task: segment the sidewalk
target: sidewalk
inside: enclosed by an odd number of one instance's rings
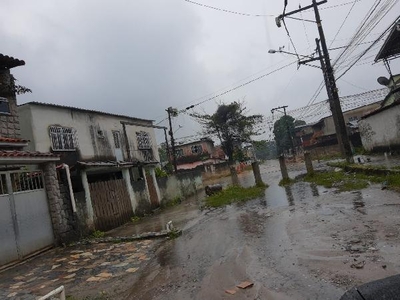
[[[122,276],[131,276],[146,264],[152,257],[154,246],[160,241],[152,240],[139,241],[114,244],[101,244],[85,245],[63,248],[57,248],[46,252],[17,266],[0,273],[0,299],[35,299],[62,285],[66,286],[66,295],[74,295],[73,299],[89,296],[97,296],[105,289],[108,295],[112,295],[105,287],[116,289]]]

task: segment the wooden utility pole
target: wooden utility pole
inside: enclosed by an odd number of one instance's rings
[[[293,139],[292,134],[290,130],[289,125],[287,121],[287,118],[285,118],[286,127],[287,131],[291,144],[291,148],[294,156],[295,156],[296,152]],[[284,116],[287,117],[286,110],[286,108],[289,106],[285,105],[287,106],[283,106],[271,109],[271,113],[273,113],[275,111],[279,111],[279,109],[283,109]]]
[[[176,155],[175,142],[173,134],[172,123],[172,116],[176,116],[177,114],[177,110],[172,108],[173,107],[170,107],[167,109],[166,110],[168,114],[169,126],[169,132],[171,143],[172,158],[172,162],[174,169],[175,174],[178,170],[177,169]]]
[[[280,21],[285,17],[306,10],[313,8],[314,10],[316,22],[318,29],[322,51],[322,55],[318,58],[314,58],[310,60],[301,62],[304,63],[319,59],[321,62],[321,67],[324,73],[324,77],[331,109],[336,131],[338,142],[341,149],[341,154],[345,157],[347,161],[352,162],[353,160],[351,147],[343,114],[341,107],[335,78],[329,55],[325,37],[318,8],[319,5],[327,2],[327,0],[320,1],[312,0],[312,5],[307,6],[291,12],[285,13],[277,17],[276,20],[277,26],[280,27]],[[319,47],[319,43],[317,43],[317,51]]]

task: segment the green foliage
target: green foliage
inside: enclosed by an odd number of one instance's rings
[[[222,147],[230,162],[234,161],[235,157],[241,157],[241,148],[242,144],[251,141],[251,136],[257,135],[261,133],[254,127],[263,121],[263,115],[253,115],[247,116],[246,113],[247,112],[243,102],[236,102],[236,101],[229,104],[220,104],[218,107],[216,112],[212,115],[191,114],[202,126],[206,135],[217,135],[221,142]]]
[[[138,216],[135,216],[131,217],[131,222],[135,223],[136,222],[140,220],[141,218]]]
[[[160,169],[162,168],[157,167],[155,170],[155,173],[156,177],[167,177],[168,175],[168,173],[164,170]]]
[[[275,140],[277,145],[277,150],[278,154],[280,154],[292,148],[292,137],[294,132],[295,124],[295,120],[293,117],[286,115],[288,116],[283,116],[278,120],[274,123],[274,129],[273,131],[275,136]]]
[[[8,84],[4,84],[0,86],[0,94],[4,95],[4,96],[16,94],[17,95],[19,95],[27,93],[32,93],[32,90],[24,86],[15,84],[17,80],[11,73],[10,75],[10,81]]]
[[[179,230],[173,229],[175,230],[171,230],[168,234],[168,238],[171,239],[175,239],[179,237],[179,236],[183,233]]]
[[[317,172],[312,175],[308,175],[305,177],[305,181],[311,182],[316,184],[321,185],[327,188],[338,188],[339,191],[344,191],[359,190],[368,187],[369,182],[364,176],[360,176],[357,174],[352,174],[341,171],[339,172]]]
[[[95,230],[91,235],[92,238],[103,238],[105,234],[104,232],[97,230]]]
[[[160,162],[167,162],[168,160],[167,151],[165,143],[163,143],[162,142],[161,147],[158,148],[159,158],[160,156]]]
[[[293,184],[294,182],[295,184],[295,180],[294,180],[290,178],[286,179],[281,179],[279,183],[279,186],[288,186]]]
[[[170,200],[167,204],[167,207],[172,207],[177,205],[181,203],[182,202],[182,198],[179,196],[174,197],[171,201]]]
[[[276,144],[274,141],[270,141],[263,140],[259,141],[253,141],[254,148],[256,155],[257,159],[264,160],[270,159],[274,159],[277,157]]]
[[[245,188],[238,186],[229,186],[228,188],[218,193],[206,198],[206,206],[211,207],[219,207],[231,204],[233,203],[242,202],[261,197],[265,194],[265,186],[257,186]]]

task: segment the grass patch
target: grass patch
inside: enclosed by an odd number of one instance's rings
[[[131,217],[131,222],[136,223],[134,222],[138,222],[141,218],[140,217],[135,215],[136,216]]]
[[[242,187],[238,186],[229,186],[228,188],[218,193],[206,198],[206,206],[211,207],[219,207],[227,205],[234,203],[242,202],[261,197],[265,194],[265,186],[255,186],[247,188]]]
[[[309,175],[305,176],[304,180],[315,184],[323,186],[326,188],[338,188],[339,191],[345,191],[358,190],[368,187],[369,183],[367,179],[356,176],[360,174],[352,174],[341,172],[317,172],[311,176]]]
[[[91,235],[92,238],[103,238],[105,234],[104,232],[97,230],[95,230]]]
[[[286,179],[281,179],[279,183],[279,186],[287,186],[292,184],[295,183],[295,180],[294,180],[290,178]]]

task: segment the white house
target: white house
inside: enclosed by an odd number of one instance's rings
[[[27,150],[56,153],[60,156],[60,166],[67,166],[70,170],[70,181],[78,208],[80,207],[87,226],[102,230],[106,230],[124,223],[135,213],[141,213],[160,204],[160,194],[154,170],[158,166],[159,160],[155,135],[155,128],[160,128],[153,125],[153,121],[110,113],[52,104],[30,102],[17,107],[20,118],[21,136],[31,141]],[[115,215],[118,222],[109,219]]]

